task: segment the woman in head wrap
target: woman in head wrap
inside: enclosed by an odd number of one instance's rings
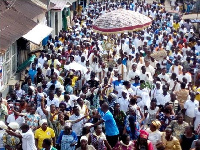
[[[78,139],[76,133],[72,131],[72,124],[69,122],[65,124],[64,130],[61,130],[60,135],[59,135],[56,143],[60,148],[60,150],[75,150],[75,146],[78,141]]]
[[[3,141],[3,136],[5,132],[5,129],[7,129],[7,127],[3,121],[0,121],[0,150],[5,150],[5,147]]]
[[[3,135],[3,144],[4,144],[6,149],[11,150],[16,150],[21,148],[21,142],[19,138],[15,136],[9,135],[6,131]],[[19,133],[19,124],[16,122],[11,122],[10,124],[9,122],[8,129],[13,131],[14,132]]]
[[[146,130],[149,134],[149,138],[148,136],[149,141],[151,141],[153,145],[154,149],[155,150],[157,150],[156,145],[156,143],[157,145],[159,141],[160,143],[162,134],[159,130],[159,129],[161,125],[160,121],[156,120],[154,120],[150,125],[150,127]]]
[[[121,137],[121,141],[118,142],[113,149],[114,150],[135,150],[134,144],[131,140],[129,135],[127,134],[123,134]]]
[[[144,131],[145,130],[140,130],[140,135],[137,141],[135,141],[135,146],[136,150],[154,150],[153,146],[151,142],[151,141],[148,140],[148,136],[149,136],[148,132]]]
[[[97,149],[95,150],[99,150],[112,149],[107,140],[106,141],[106,137],[105,135],[102,131],[102,127],[99,125],[95,127],[95,132],[89,134],[88,140],[88,144],[94,145],[93,146]]]
[[[53,129],[48,127],[47,122],[47,120],[46,119],[42,119],[42,121],[41,119],[39,123],[40,127],[40,128],[35,131],[35,138],[36,144],[35,144],[38,149],[42,149],[42,146],[43,140],[47,138],[52,139],[53,143],[53,146],[55,146],[55,133]]]

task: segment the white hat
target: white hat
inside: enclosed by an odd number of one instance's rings
[[[20,128],[18,123],[16,122],[12,122],[10,123],[9,123],[8,127],[9,127],[14,130],[18,130]]]
[[[47,120],[46,119],[42,119],[41,121],[40,119],[39,125],[41,126],[45,123],[47,123]]]
[[[0,128],[3,129],[7,129],[7,127],[3,121],[0,121]]]
[[[86,136],[82,136],[80,139],[80,141],[84,140],[88,141],[88,138]]]
[[[31,86],[28,87],[34,92],[35,91],[35,87]]]
[[[92,123],[86,123],[85,122],[84,127],[89,127],[93,125]]]

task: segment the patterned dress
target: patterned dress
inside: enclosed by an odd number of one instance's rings
[[[130,141],[129,144],[130,145],[126,145],[121,141],[117,143],[113,149],[114,150],[134,150],[135,149],[134,144],[134,143]]]
[[[26,116],[26,120],[25,118],[26,122],[33,131],[35,131],[39,125],[40,116],[37,114],[27,114]]]
[[[93,134],[90,134],[91,138],[91,145],[93,145],[94,146],[96,150],[106,150],[107,149],[104,143],[104,140],[106,140],[106,138],[104,134],[103,133],[99,136],[98,137],[95,133],[91,133]]]
[[[17,145],[20,144],[20,139],[18,137],[9,135],[6,131],[3,135],[3,137],[2,137],[4,145],[8,145],[12,150],[17,150],[17,148],[18,150]],[[19,133],[19,131],[16,131],[16,133]]]

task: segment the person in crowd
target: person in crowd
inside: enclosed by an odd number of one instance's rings
[[[77,147],[77,150],[96,150],[93,146],[88,144],[88,138],[86,136],[82,136],[80,139],[81,145],[78,149]]]
[[[94,130],[95,130],[94,133],[90,133],[88,139],[88,144],[93,145],[96,150],[103,150],[105,149],[110,150],[112,149],[107,140],[106,141],[106,137],[102,130],[102,128],[99,124],[98,126],[96,126]]]
[[[186,121],[185,123],[183,116],[184,117],[182,113],[178,113],[176,119],[177,120],[172,120],[169,125],[168,127],[170,127],[173,131],[172,135],[176,137],[178,139],[180,139],[180,135],[183,135],[185,131],[185,128],[189,125]]]
[[[185,130],[184,134],[181,135],[180,142],[182,150],[186,150],[190,149],[193,141],[197,139],[197,137],[194,133],[193,135],[193,128],[191,126],[187,126],[186,128],[185,126]]]
[[[134,150],[135,149],[134,144],[134,142],[132,142],[129,135],[127,134],[123,134],[121,137],[121,141],[118,142],[113,149],[114,150]]]
[[[3,136],[6,131],[5,131],[7,128],[6,124],[2,121],[0,121],[0,150],[5,150],[5,146],[3,142]]]
[[[22,144],[20,138],[9,134],[9,132],[5,132],[3,135],[2,140],[3,138],[3,144],[5,147],[5,149],[12,150],[17,150],[22,148]],[[10,130],[14,132],[19,134],[20,133],[19,128],[20,128],[18,123],[16,122],[12,122],[8,124],[8,130]]]
[[[151,141],[153,145],[153,149],[156,150],[157,150],[156,144],[157,145],[160,140],[161,142],[162,134],[159,130],[161,125],[160,121],[156,120],[154,120],[150,125],[150,127],[145,130],[149,133],[148,141],[149,139],[150,143]]]
[[[43,145],[43,140],[47,138],[52,140],[53,145],[55,148],[56,141],[55,137],[55,133],[53,129],[48,127],[47,122],[47,120],[46,119],[42,119],[42,121],[41,119],[39,123],[40,127],[40,128],[35,131],[35,144],[37,148],[38,149],[42,149]]]
[[[140,130],[140,135],[138,139],[137,140],[136,142],[135,140],[135,149],[137,150],[141,150],[143,149],[146,150],[144,149],[149,150],[153,150],[153,143],[152,145],[151,141],[148,140],[148,136],[149,136],[148,132],[144,131],[145,130]]]
[[[52,144],[52,143],[51,139],[47,138],[46,137],[43,141],[42,145],[42,149],[40,150],[58,150],[50,144]]]
[[[72,124],[70,123],[66,123],[64,128],[65,129],[61,131],[59,135],[56,143],[58,148],[59,146],[60,148],[60,150],[75,150],[75,145],[77,144],[78,140],[78,139],[75,132],[72,131]]]
[[[181,150],[181,146],[179,141],[176,137],[172,136],[172,129],[168,127],[165,129],[164,135],[162,137],[162,144],[164,145],[165,149],[166,150]]]
[[[20,138],[22,141],[22,149],[25,150],[37,150],[37,149],[35,145],[34,135],[31,129],[30,129],[28,124],[22,124],[22,126],[20,127],[22,131],[22,133],[19,133],[21,134],[15,132],[11,130],[7,130],[6,132],[10,135]]]

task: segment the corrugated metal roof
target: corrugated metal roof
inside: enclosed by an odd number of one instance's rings
[[[67,4],[68,0],[50,0],[51,2],[55,4],[55,6],[50,9],[59,10],[63,10],[64,9],[66,4]]]
[[[16,0],[15,3],[10,3],[9,5],[2,1],[0,3],[0,46],[0,50],[5,51],[6,51],[9,46],[10,45],[18,39],[28,32],[34,27],[38,24],[32,20],[33,18],[42,13],[43,13],[44,9],[43,9],[30,1],[24,0]]]

